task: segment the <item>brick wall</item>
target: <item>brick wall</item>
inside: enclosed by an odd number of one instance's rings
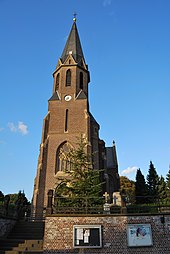
[[[136,254],[140,253],[149,254],[161,254],[170,253],[170,215],[165,215],[165,223],[161,223],[160,217],[163,215],[147,216],[121,216],[109,215],[87,216],[81,216],[78,215],[74,216],[50,216],[46,217],[45,225],[44,248],[44,254],[51,253],[86,253],[90,254],[97,253],[104,254],[108,253],[127,254]],[[90,225],[102,225],[102,249],[73,249],[73,225]],[[152,230],[153,246],[147,247],[128,247],[127,238],[126,228],[128,224],[150,224]]]

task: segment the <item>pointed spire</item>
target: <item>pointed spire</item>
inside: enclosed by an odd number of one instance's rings
[[[68,38],[64,49],[61,58],[62,62],[64,62],[69,54],[73,54],[72,55],[77,63],[79,63],[82,59],[83,58],[84,60],[84,57],[82,49],[78,32],[76,24],[76,17],[74,14],[74,20],[73,18],[74,23],[73,24]]]
[[[76,17],[77,15],[75,11],[73,15],[74,16],[73,21],[76,22]]]

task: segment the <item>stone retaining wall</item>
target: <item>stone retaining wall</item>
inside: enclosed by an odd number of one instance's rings
[[[82,216],[77,215],[73,216],[50,216],[46,217],[45,225],[44,248],[44,254],[55,253],[65,254],[72,253],[86,253],[91,254],[95,253],[102,254],[111,254],[115,253],[120,254],[137,254],[141,253],[150,254],[166,254],[170,253],[170,215],[165,215],[164,219],[164,223],[161,222],[162,215],[144,216],[119,216],[109,215],[87,216]],[[98,249],[73,249],[73,226],[76,225],[102,225],[102,248]],[[128,247],[127,236],[127,224],[150,224],[151,226],[153,242],[153,245],[149,247]]]
[[[11,230],[15,224],[16,222],[16,220],[4,218],[0,218],[0,238],[5,238]]]

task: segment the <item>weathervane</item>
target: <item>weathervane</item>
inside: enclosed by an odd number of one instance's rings
[[[77,14],[78,13],[74,12],[73,15],[74,16],[73,21],[76,22],[76,18]]]

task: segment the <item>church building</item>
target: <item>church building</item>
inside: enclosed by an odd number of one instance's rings
[[[104,141],[99,138],[99,132],[100,126],[91,113],[89,105],[89,91],[88,87],[90,80],[90,74],[84,56],[78,32],[75,18],[74,18],[72,27],[61,57],[58,61],[56,68],[53,74],[54,83],[53,84],[52,96],[48,101],[48,112],[44,119],[42,134],[42,140],[40,146],[40,151],[38,161],[37,172],[34,183],[33,204],[36,213],[42,213],[47,206],[47,195],[49,190],[55,191],[62,178],[64,177],[64,172],[66,165],[64,158],[64,154],[68,152],[69,148],[76,148],[77,141],[77,137],[83,136],[87,141],[87,153],[93,154],[93,166],[94,170],[104,169],[103,178],[105,182],[103,192],[107,191],[111,196],[113,192],[118,192],[120,187],[120,181],[118,171],[118,166],[115,143],[113,142],[112,147],[106,147]]]

